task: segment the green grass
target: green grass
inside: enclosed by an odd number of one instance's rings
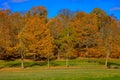
[[[72,67],[90,67],[88,68],[93,67],[101,67],[105,65],[97,63],[89,62],[87,60],[83,60],[77,59],[79,60],[75,59],[77,60],[69,60],[69,66]],[[21,63],[20,60],[17,60],[13,61],[0,61],[0,68],[4,68],[15,67],[20,67]],[[37,62],[32,61],[28,62],[30,61],[25,61],[24,64],[25,68],[30,67],[47,67],[47,61]],[[66,64],[65,60],[53,60],[55,61],[50,61],[50,66],[53,67],[58,67],[56,66],[60,67],[64,67],[66,65],[65,62]]]
[[[32,69],[16,70],[11,70],[13,71],[9,70],[5,71],[4,70],[0,72],[0,80],[120,80],[120,70],[112,69],[80,69],[64,68],[57,68],[53,69],[55,68],[49,69],[42,69],[36,68],[38,69]]]
[[[74,60],[69,60],[69,65],[70,67],[74,67],[89,68],[100,68],[104,67],[105,61],[104,59],[72,59]],[[3,68],[16,67],[20,67],[21,63],[20,60],[8,61],[6,61],[0,60],[0,69]],[[25,68],[30,67],[47,67],[47,61],[37,61],[39,62],[29,61],[30,60],[24,62],[24,64]],[[53,67],[58,67],[56,66],[61,67],[63,66],[64,68],[65,64],[65,60],[52,60],[54,61],[50,61],[50,66]],[[120,66],[120,59],[111,59],[108,61],[108,65],[111,66]]]
[[[41,61],[37,62],[31,61],[25,61],[25,69],[21,69],[20,66],[21,65],[20,60],[10,61],[6,61],[0,60],[0,80],[120,80],[120,69],[105,69],[104,64],[104,59],[75,59],[73,60],[69,60],[69,66],[67,69],[65,66],[65,60],[58,60],[50,61],[50,69],[47,68],[47,61]],[[120,61],[119,59],[117,60],[112,59],[108,62],[110,66],[120,66]]]

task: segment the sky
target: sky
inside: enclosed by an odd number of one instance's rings
[[[42,6],[46,7],[46,8],[48,12],[48,17],[51,18],[56,16],[61,9],[70,9],[72,11],[83,11],[87,13],[89,13],[95,8],[100,8],[106,12],[108,16],[109,15],[114,14],[114,16],[118,17],[116,18],[120,20],[120,0],[0,0],[0,9],[9,9],[13,12],[21,12],[30,10],[33,6]]]

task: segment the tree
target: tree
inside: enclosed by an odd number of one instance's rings
[[[60,48],[61,52],[66,53],[64,54],[66,61],[66,67],[70,66],[69,65],[69,61],[70,57],[74,57],[72,56],[71,55],[74,49],[74,34],[73,36],[72,31],[70,27],[66,27],[68,28],[64,28],[64,29],[61,33],[59,39],[61,40],[58,40],[62,43],[61,44]]]
[[[108,66],[108,59],[111,52],[111,46],[112,40],[113,32],[112,28],[114,24],[115,27],[112,17],[107,16],[105,12],[102,10],[98,8],[96,8],[90,13],[92,14],[96,14],[97,16],[97,24],[99,25],[97,25],[99,29],[99,31],[101,35],[101,37],[103,41],[103,45],[105,45],[106,53],[105,67],[106,66]]]
[[[71,27],[73,31],[73,33],[75,36],[75,40],[76,42],[75,47],[80,53],[81,49],[85,49],[86,53],[86,57],[88,54],[88,48],[93,47],[97,46],[96,45],[97,39],[98,38],[97,31],[98,29],[96,23],[97,25],[97,22],[96,15],[92,14],[87,14],[83,12],[78,12],[74,17],[72,21],[71,22]]]
[[[54,44],[55,48],[54,46],[54,51],[55,57],[57,54],[57,59],[59,60],[60,59],[60,55],[61,51],[60,53],[60,47],[61,43],[59,39],[60,35],[60,34],[63,30],[64,28],[62,23],[63,22],[59,20],[59,17],[55,17],[55,18],[49,20],[47,24],[47,25],[50,29],[50,32],[54,39],[53,43],[54,41]]]
[[[101,31],[101,29],[105,24],[104,19],[105,21],[104,17],[105,19],[106,15],[105,11],[104,11],[99,8],[94,8],[91,13],[91,14],[95,14],[97,17],[97,21],[98,31]]]
[[[106,52],[106,56],[105,65],[107,68],[108,64],[108,60],[110,56],[110,55],[112,52],[112,45],[114,41],[112,40],[114,40],[113,37],[114,36],[115,36],[114,28],[116,27],[116,21],[112,18],[108,16],[107,16],[103,19],[105,19],[104,22],[105,23],[103,27],[101,29],[102,33],[101,34],[103,42],[103,43],[105,46]]]
[[[47,27],[46,26],[46,25],[43,18],[40,18],[39,15],[35,15],[31,17],[30,17],[27,22],[25,26],[19,35],[20,37],[20,39],[23,44],[21,44],[25,47],[24,51],[25,50],[24,52],[31,53],[40,54],[40,57],[50,58],[48,57],[52,56],[52,42],[53,40],[50,34],[49,28]]]
[[[45,7],[43,6],[34,6],[36,7],[32,7],[32,9],[28,12],[31,16],[35,15],[39,15],[41,17],[46,17],[47,15],[47,11]]]
[[[112,45],[112,53],[110,57],[113,58],[118,58],[119,60],[120,56],[120,30],[119,32],[120,28],[120,21],[118,20],[114,20],[114,23],[116,23],[116,27],[115,25],[113,29],[114,34],[113,38],[114,36],[114,38],[112,43],[115,43],[113,44]]]
[[[75,14],[76,13],[68,9],[62,9],[59,11],[59,15],[63,15],[69,18],[70,19],[72,19]]]
[[[7,55],[8,55],[8,52],[11,45],[10,32],[10,27],[11,29],[10,22],[8,16],[11,12],[9,11],[11,10],[0,10],[0,49],[1,49],[0,53]],[[2,49],[3,49],[3,50],[2,51]],[[7,58],[6,57],[6,59],[7,59]]]
[[[72,42],[73,40],[69,38],[74,38],[72,37],[73,35],[71,33],[70,22],[73,16],[74,15],[70,13],[73,13],[71,11],[67,9],[62,9],[64,10],[61,10],[59,15],[58,16],[60,20],[62,23],[63,27],[63,31],[61,32],[62,36],[61,34],[59,38],[61,43],[60,48],[62,50],[64,50],[65,54],[66,62],[66,67],[70,66],[69,65],[68,62],[69,58],[68,51],[70,54],[71,50],[69,50],[73,48],[74,47],[68,45],[73,43]],[[68,47],[69,48],[66,47],[67,45]],[[63,48],[63,47],[64,47],[65,48]]]

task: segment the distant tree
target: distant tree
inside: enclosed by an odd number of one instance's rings
[[[43,6],[34,6],[36,7],[32,7],[29,11],[28,13],[32,16],[35,15],[39,15],[41,17],[46,17],[47,15],[47,11],[45,7]]]
[[[75,14],[76,13],[68,9],[61,9],[58,14],[61,15],[63,15],[71,19],[72,17],[73,19],[73,17]]]

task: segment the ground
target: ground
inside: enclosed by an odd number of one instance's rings
[[[69,62],[70,66],[68,67],[65,66],[65,62],[63,60],[57,61],[51,61],[51,66],[52,67],[48,68],[46,62],[33,62],[29,61],[25,63],[26,65],[25,69],[21,69],[19,60],[11,61],[0,61],[0,68],[1,66],[0,73],[0,80],[120,80],[120,69],[113,68],[111,69],[105,68],[103,62],[98,62],[103,60],[95,60],[93,59],[89,61],[87,59],[83,60],[85,59],[79,60],[81,59],[77,59],[75,60],[70,60]],[[110,67],[111,65],[115,66],[119,66],[120,64],[119,60],[111,60],[109,63]]]
[[[117,69],[85,69],[75,68],[77,69],[69,68],[55,68],[49,69],[45,68],[47,69],[43,68],[44,69],[40,68],[31,68],[29,69],[30,68],[22,70],[21,69],[9,70],[1,70],[0,73],[1,71],[0,76],[0,80],[120,80],[120,68],[119,70]]]

